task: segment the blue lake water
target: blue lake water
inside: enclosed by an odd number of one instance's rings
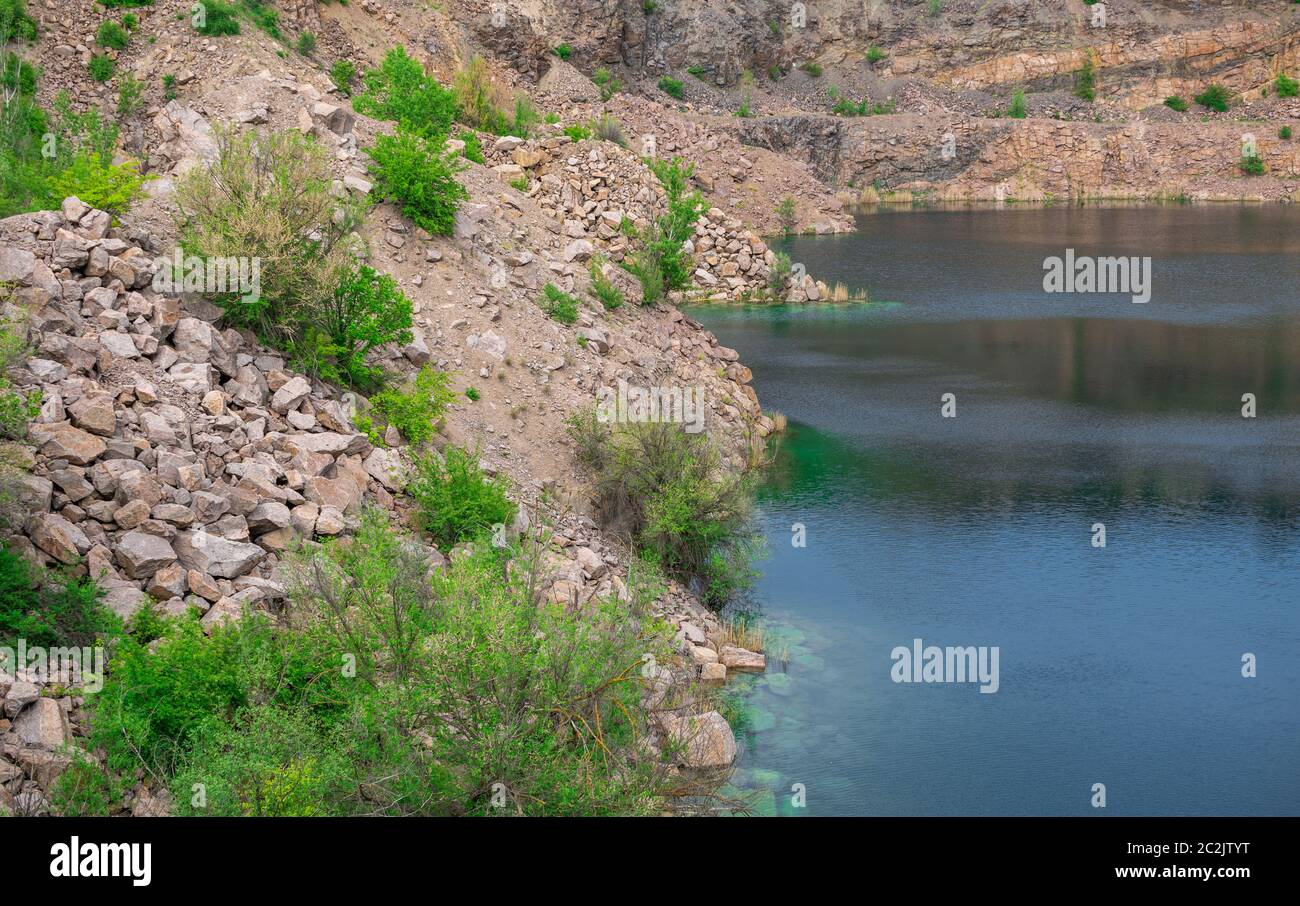
[[[737,786],[754,793],[759,813],[839,815],[1300,815],[1300,207],[1187,207],[910,211],[861,217],[857,235],[789,239],[780,246],[818,278],[870,291],[870,306],[703,308],[692,311],[750,366],[763,407],[786,414],[791,425],[760,494],[759,523],[769,548],[751,603],[768,625],[768,673],[733,687],[746,704]],[[1143,306],[1111,294],[1046,294],[1042,287],[1044,257],[1075,253],[1151,257],[1153,298]],[[895,684],[891,651],[918,638],[937,646],[998,646],[1000,689],[983,695],[974,684]],[[955,394],[956,418],[941,417],[941,396]],[[1245,393],[1256,395],[1257,418],[1240,414]],[[1246,653],[1257,658],[1257,677],[1241,676]],[[1106,547],[1093,547],[1095,523],[1106,525]],[[1105,784],[1106,808],[1091,806],[1097,783]],[[805,526],[806,547],[792,546],[794,524]],[[790,801],[796,783],[807,792],[803,809]]]

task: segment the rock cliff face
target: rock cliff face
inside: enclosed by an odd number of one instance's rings
[[[683,79],[688,109],[752,146],[798,157],[823,181],[855,199],[864,187],[895,191],[897,198],[971,199],[1068,197],[1281,199],[1293,197],[1298,187],[1294,144],[1277,138],[1282,125],[1295,125],[1300,109],[1270,88],[1278,73],[1300,73],[1300,14],[1292,4],[1253,0],[1223,2],[1114,0],[1104,4],[1039,0],[980,2],[972,0],[786,3],[754,2],[724,5],[686,0],[608,6],[588,20],[588,4],[551,0],[522,13],[516,25],[576,47],[586,69],[619,61],[650,94],[663,73]],[[1213,82],[1236,96],[1230,113],[1174,112],[1163,104],[1172,95],[1191,101]],[[1239,167],[1244,136],[1253,136],[1266,167],[1266,177],[1244,179]],[[867,118],[822,116],[841,99],[865,100],[882,115]],[[1028,118],[1008,124],[1004,117],[1013,91],[1026,92]],[[1076,97],[1081,72],[1087,70],[1094,99]],[[743,103],[753,116],[736,122],[730,113]],[[563,25],[567,21],[595,24],[592,30]],[[956,148],[943,149],[950,134]]]

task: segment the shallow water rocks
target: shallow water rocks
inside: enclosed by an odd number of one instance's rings
[[[764,672],[766,665],[765,655],[742,648],[723,645],[719,652],[719,659],[729,670],[759,672]]]
[[[704,769],[729,767],[737,756],[737,746],[734,735],[727,721],[716,710],[697,715],[660,714],[660,719],[670,740],[682,748],[680,756],[685,767]]]

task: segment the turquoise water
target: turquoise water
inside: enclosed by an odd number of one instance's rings
[[[863,218],[859,235],[794,239],[786,247],[813,275],[867,289],[878,304],[836,308],[705,308],[692,311],[749,365],[764,409],[785,413],[791,424],[760,495],[759,524],[770,551],[751,602],[769,625],[768,674],[731,688],[746,704],[737,785],[752,792],[759,813],[834,815],[1239,815],[1300,813],[1300,234],[1300,212],[1292,208],[1079,209],[902,213]],[[1113,295],[1047,295],[1042,290],[1042,260],[1069,246],[1082,253],[1152,256],[1154,297],[1144,306]],[[997,646],[1000,687],[988,695],[970,683],[895,683],[891,651],[918,638],[937,646]],[[1256,394],[1258,418],[1241,418],[1242,394]],[[940,417],[944,393],[956,394],[957,417]],[[1244,654],[1257,658],[1257,677],[1242,677]],[[1091,806],[1097,783],[1106,785],[1106,809]],[[1094,524],[1106,526],[1106,547],[1093,547]],[[805,527],[806,547],[792,545],[796,523]]]

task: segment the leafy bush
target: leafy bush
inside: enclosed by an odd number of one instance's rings
[[[110,771],[125,772],[143,768],[157,775],[170,775],[182,764],[192,745],[217,725],[233,721],[248,705],[314,707],[319,715],[335,715],[347,705],[350,681],[342,677],[337,656],[326,662],[323,647],[309,638],[272,625],[264,616],[249,613],[241,620],[211,628],[210,635],[200,626],[196,610],[187,616],[168,620],[162,637],[148,645],[131,636],[122,637],[113,653],[103,689],[90,701],[91,745],[105,752]]]
[[[1214,83],[1207,87],[1203,93],[1195,97],[1195,101],[1202,106],[1218,112],[1227,112],[1230,101],[1230,93],[1221,85]]]
[[[76,157],[68,167],[49,178],[50,191],[54,199],[60,199],[74,195],[92,207],[118,215],[125,213],[134,201],[143,195],[143,185],[146,179],[138,171],[138,163],[131,159],[119,165],[102,166],[97,154],[83,152]]]
[[[119,779],[94,762],[87,754],[71,748],[71,760],[55,782],[50,793],[51,810],[54,815],[66,817],[106,817],[110,815],[125,792],[125,786]]]
[[[887,52],[877,45],[871,45],[868,49],[865,59],[868,63],[873,65],[887,57]]]
[[[677,99],[682,99],[684,96],[684,87],[681,81],[664,75],[658,82],[658,87],[667,94]]]
[[[416,503],[416,522],[422,530],[428,532],[441,549],[447,550],[464,541],[470,541],[482,536],[497,524],[509,525],[513,522],[518,508],[506,497],[507,485],[501,476],[489,478],[482,473],[476,456],[458,447],[448,445],[440,456],[431,452],[416,463],[415,472],[406,490]]]
[[[34,41],[37,37],[37,26],[35,20],[27,14],[24,0],[0,0],[0,43],[6,43],[12,40]]]
[[[1257,153],[1251,154],[1243,155],[1239,165],[1242,172],[1246,175],[1251,176],[1264,174],[1266,170],[1263,160]]]
[[[1279,130],[1279,138],[1283,140],[1290,140],[1292,136],[1292,127],[1288,126],[1282,126]]]
[[[106,55],[96,54],[92,56],[88,66],[89,75],[96,81],[101,82],[106,82],[114,76],[115,68],[115,64],[113,60]]]
[[[562,43],[551,49],[552,53],[559,58],[566,61],[570,58],[572,51],[571,46],[566,43]]]
[[[285,347],[300,346],[332,296],[341,276],[352,268],[352,235],[360,213],[354,202],[337,200],[331,192],[332,172],[325,148],[296,130],[260,135],[217,129],[218,158],[209,168],[194,168],[177,183],[178,233],[185,253],[206,257],[243,257],[260,260],[260,291],[254,300],[235,293],[218,294],[214,300],[224,307],[229,323],[252,329],[267,341]]]
[[[561,290],[552,283],[547,282],[542,289],[542,296],[539,304],[549,317],[565,325],[571,325],[577,321],[578,309],[578,303],[575,298]]]
[[[144,106],[143,94],[144,86],[133,74],[127,73],[119,82],[117,109],[117,114],[119,121],[123,121],[130,117]]]
[[[363,77],[364,91],[356,99],[354,105],[357,111],[379,119],[393,120],[408,131],[430,138],[446,135],[457,115],[457,105],[455,95],[426,74],[419,62],[409,56],[404,47],[399,46],[389,50],[379,68],[367,71]]]
[[[306,56],[311,56],[314,52],[316,48],[317,42],[315,35],[310,32],[305,31],[300,34],[296,43],[296,48],[299,54]]]
[[[694,166],[675,158],[669,160],[653,160],[649,165],[664,188],[666,199],[666,213],[655,218],[641,239],[641,243],[625,265],[641,282],[644,293],[643,303],[648,305],[658,301],[665,292],[684,288],[689,285],[693,264],[691,257],[684,249],[684,243],[690,238],[703,207],[703,198],[698,191],[687,192],[688,183],[694,172]]]
[[[1025,118],[1027,115],[1027,109],[1025,93],[1022,89],[1018,88],[1013,91],[1012,96],[1011,103],[1006,115],[1012,118]]]
[[[382,421],[384,425],[392,425],[411,443],[422,444],[431,438],[440,425],[446,405],[455,399],[455,395],[450,389],[450,375],[425,365],[406,388],[389,387],[373,396],[370,401],[372,410]]]
[[[1300,94],[1300,81],[1289,77],[1284,73],[1279,73],[1276,78],[1274,84],[1278,98],[1284,98],[1295,97]]]
[[[654,554],[666,569],[686,581],[699,580],[706,601],[718,605],[754,578],[750,564],[756,542],[748,527],[750,479],[725,475],[717,452],[704,433],[687,433],[681,425],[664,422],[633,422],[611,433],[591,414],[580,414],[570,420],[570,433],[577,443],[582,464],[593,470],[602,519],[607,528],[632,538],[640,548]]]
[[[464,391],[465,397],[476,403],[481,397],[480,393],[475,387],[469,387]]]
[[[786,297],[786,292],[792,271],[792,263],[788,254],[783,252],[777,252],[775,256],[775,262],[769,271],[767,290],[771,298],[776,301],[783,301]]]
[[[593,260],[589,267],[589,273],[591,280],[590,292],[608,310],[614,310],[620,307],[624,301],[624,295],[604,273],[601,262]]]
[[[575,142],[579,142],[587,140],[591,138],[593,134],[592,130],[588,127],[581,124],[572,124],[563,128],[563,133]]]
[[[331,66],[329,73],[331,80],[337,89],[347,96],[351,95],[353,82],[356,76],[356,66],[349,60],[338,60]]]
[[[608,68],[600,67],[593,72],[592,79],[593,83],[598,87],[602,102],[609,100],[622,89],[621,80],[614,76]]]
[[[11,388],[6,375],[8,369],[25,359],[28,349],[26,341],[26,324],[13,324],[0,320],[0,440],[21,440],[26,437],[28,423],[40,412],[41,396],[38,392],[28,395]]]
[[[795,200],[787,195],[777,204],[776,213],[783,234],[788,235],[792,233],[797,223],[797,208]]]
[[[1171,109],[1180,112],[1185,112],[1188,108],[1187,102],[1181,97],[1173,94],[1165,99],[1164,104]]]
[[[471,161],[483,165],[485,161],[480,140],[476,132],[468,130],[463,130],[454,136],[465,144],[462,156]]]
[[[455,214],[461,201],[470,196],[455,178],[455,173],[464,165],[447,153],[442,139],[431,140],[399,128],[397,135],[378,135],[374,146],[367,150],[373,161],[369,169],[377,183],[376,190],[383,197],[399,204],[404,214],[419,226],[434,234],[449,234],[453,231]]]
[[[335,363],[328,378],[334,381],[364,388],[379,384],[383,372],[365,364],[366,357],[376,347],[390,343],[409,343],[412,339],[412,303],[401,291],[391,276],[379,273],[367,266],[362,265],[342,277],[332,295],[327,298],[318,317],[313,319],[328,340],[327,354]]]
[[[806,61],[797,68],[814,78],[822,77],[823,72],[822,67],[817,63],[810,61]]]
[[[318,721],[303,709],[292,707],[252,706],[238,710],[231,721],[208,721],[195,731],[192,748],[171,784],[179,814],[239,817],[318,817],[350,811],[344,804],[357,788],[355,771],[345,749],[323,729]],[[194,804],[193,789],[199,783],[204,791],[200,806]]]
[[[487,63],[482,56],[476,55],[455,75],[452,88],[463,121],[475,128],[494,133],[500,133],[507,119],[499,110],[504,102],[502,92],[493,79]]]
[[[204,0],[202,7],[202,15],[192,20],[198,33],[211,37],[235,35],[240,33],[240,26],[237,16],[237,11],[235,7],[220,0]]]
[[[1094,101],[1096,96],[1096,66],[1090,55],[1082,68],[1074,73],[1074,95],[1086,101]]]
[[[111,20],[106,20],[100,24],[96,34],[96,43],[104,47],[119,50],[125,49],[129,41],[129,35],[121,25]]]
[[[22,637],[31,646],[91,646],[98,640],[120,630],[120,620],[102,604],[102,591],[92,579],[78,578],[63,570],[37,570],[21,554],[0,545],[0,643],[7,645]]]

